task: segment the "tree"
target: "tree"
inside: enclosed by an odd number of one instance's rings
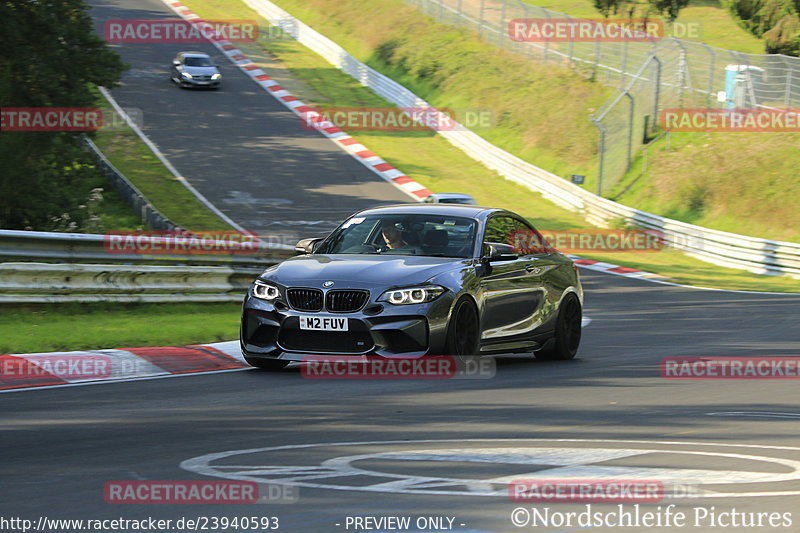
[[[3,36],[5,53],[0,56],[0,107],[92,107],[97,101],[92,89],[94,85],[115,86],[126,67],[121,60],[93,30],[93,24],[84,0],[4,0],[0,5],[0,32]],[[6,131],[0,134],[0,158],[3,162],[0,172],[0,227],[18,229],[51,229],[53,219],[65,213],[80,216],[79,204],[86,199],[88,179],[92,174],[91,161],[81,147],[80,132],[20,132]]]
[[[659,14],[667,17],[670,22],[674,21],[678,16],[680,10],[688,6],[690,0],[649,0],[649,2],[655,11]]]

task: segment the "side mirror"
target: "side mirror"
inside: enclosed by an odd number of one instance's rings
[[[181,62],[178,60],[173,60],[172,63],[175,66],[180,66]]]
[[[319,246],[324,238],[307,238],[299,241],[295,246],[295,252],[299,254],[312,254]]]
[[[490,262],[516,260],[519,256],[515,247],[511,245],[503,243],[495,243],[489,242],[484,244],[484,249],[483,260]]]

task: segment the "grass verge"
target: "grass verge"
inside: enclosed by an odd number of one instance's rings
[[[94,141],[100,150],[125,177],[134,184],[158,211],[182,228],[201,231],[230,230],[229,226],[206,208],[187,188],[176,179],[132,130],[119,119],[113,128],[104,128],[97,132]],[[105,112],[113,112],[106,101],[101,99],[101,106]],[[129,229],[127,228],[108,228],[112,229]]]
[[[196,344],[238,339],[240,303],[168,304],[93,304],[49,304],[45,306],[26,306],[4,307],[0,317],[0,353],[25,353],[89,349]]]
[[[666,24],[667,35],[675,35],[685,40],[705,43],[711,46],[740,52],[761,54],[765,52],[765,44],[763,40],[756,37],[741,27],[725,8],[721,6],[718,0],[691,0],[688,6],[681,10],[679,16],[672,25]],[[576,17],[587,18],[597,18],[602,16],[594,7],[592,0],[522,0],[527,4],[542,7]],[[699,35],[677,33],[681,27],[686,28],[693,28],[689,24],[699,26]],[[615,19],[615,14],[610,16]]]

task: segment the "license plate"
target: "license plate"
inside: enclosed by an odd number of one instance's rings
[[[348,331],[348,318],[316,316],[300,316],[300,329],[306,330],[323,331]]]

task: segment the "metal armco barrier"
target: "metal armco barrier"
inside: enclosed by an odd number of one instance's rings
[[[740,269],[759,274],[786,275],[800,279],[800,244],[754,238],[710,229],[681,222],[631,208],[593,194],[551,173],[533,165],[495,146],[463,126],[459,125],[451,131],[439,131],[440,135],[471,157],[508,179],[541,193],[546,198],[563,207],[583,214],[590,223],[600,226],[623,220],[630,224],[663,232],[664,240],[672,246],[704,261],[721,266]],[[429,104],[401,85],[369,67],[352,56],[342,47],[300,21],[268,0],[244,0],[246,4],[301,43],[381,96],[399,107],[410,108],[430,107]]]
[[[267,266],[292,255],[294,247],[286,243],[259,241],[257,249],[240,253],[198,254],[156,254],[110,253],[106,250],[107,236],[87,234],[41,232],[13,230],[0,230],[0,261],[37,261],[67,263],[76,262],[181,264],[218,265]]]
[[[262,268],[248,267],[153,266],[149,265],[94,265],[27,263],[12,263],[0,263],[0,303],[46,303],[103,301],[126,302],[216,302],[241,301],[249,284],[261,273]]]

